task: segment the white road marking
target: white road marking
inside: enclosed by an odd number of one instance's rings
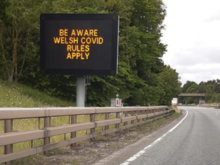
[[[144,149],[140,151],[136,154],[131,157],[124,162],[119,165],[129,165],[129,163],[135,160],[143,154],[149,149],[155,145],[159,142],[170,133],[176,129],[187,117],[188,116],[188,112],[186,109],[186,116],[176,125],[167,132],[164,134],[159,138],[149,145],[144,148]]]

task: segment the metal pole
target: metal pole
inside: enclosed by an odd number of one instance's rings
[[[77,80],[77,88],[76,92],[77,96],[76,99],[76,103],[77,107],[85,107],[85,78],[83,77],[78,77]]]

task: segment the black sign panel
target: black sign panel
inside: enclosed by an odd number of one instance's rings
[[[41,71],[46,73],[53,74],[81,75],[113,75],[117,74],[118,46],[118,36],[119,18],[117,14],[41,14],[40,18],[41,54]]]

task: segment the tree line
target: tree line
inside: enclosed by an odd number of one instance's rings
[[[206,82],[203,82],[203,81],[198,84],[197,83],[192,81],[188,81],[184,84],[182,89],[182,93],[205,93],[205,98],[204,98],[207,103],[220,103],[220,80],[218,79],[214,80],[210,80]],[[179,102],[183,103],[192,104],[198,104],[198,98],[188,97],[186,98],[180,98]]]
[[[166,50],[166,45],[161,42],[162,32],[161,32],[164,27],[163,21],[166,15],[166,7],[161,0],[80,0],[24,0],[20,1],[14,0],[0,0],[0,78],[13,82],[18,82],[41,90],[51,95],[65,99],[74,101],[76,93],[76,77],[73,75],[47,75],[40,72],[39,60],[40,58],[40,13],[117,13],[120,17],[119,47],[118,68],[119,70],[117,76],[91,76],[91,85],[87,87],[87,104],[93,106],[105,106],[109,105],[110,98],[114,98],[117,93],[123,99],[124,105],[169,105],[173,97],[180,93],[181,89],[181,84],[179,81],[179,76],[176,70],[164,64],[162,58]]]

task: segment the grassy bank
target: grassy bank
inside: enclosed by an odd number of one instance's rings
[[[38,90],[34,89],[31,88],[21,84],[15,83],[10,83],[6,81],[4,81],[0,79],[0,108],[3,107],[64,107],[75,106],[75,103],[70,101],[62,100],[58,98],[50,96]],[[36,129],[38,129],[38,120],[36,119],[26,119],[22,120],[14,120],[13,123],[13,130],[16,131],[26,131]],[[68,117],[59,117],[55,118],[52,118],[52,125],[64,125],[68,124]],[[14,152],[30,148],[30,142],[26,142],[22,143],[14,144]],[[34,147],[40,146],[44,143],[42,139],[40,140],[35,140],[33,144],[34,144]],[[53,137],[51,140],[52,143],[64,139],[60,136],[56,136],[58,137]],[[0,133],[4,133],[4,125],[3,121],[0,121]],[[78,118],[78,122],[82,122],[87,119],[82,118]],[[3,153],[3,147],[0,147],[0,155],[4,154]],[[41,119],[41,129],[43,126],[43,119]]]
[[[64,107],[69,106],[75,106],[75,103],[70,101],[62,100],[58,98],[50,96],[38,90],[34,89],[31,88],[21,84],[14,83],[10,83],[6,81],[0,80],[0,107],[42,107],[55,106],[53,107],[60,106]]]
[[[70,102],[49,96],[39,91],[20,84],[9,83],[5,81],[0,80],[0,107],[55,107],[60,106],[64,107],[75,106],[74,102]],[[21,119],[13,121],[13,130],[21,132],[22,131],[27,131],[31,130],[38,129],[38,119]],[[44,162],[41,155],[35,155],[14,161],[15,165],[24,164],[42,164],[37,160]],[[140,129],[141,132],[149,131],[149,130],[155,129],[167,122],[167,119],[161,119],[148,124],[147,123],[148,127],[144,126],[136,127],[130,129]],[[65,116],[61,117],[51,117],[51,126],[58,126],[67,125],[71,122],[69,116]],[[25,150],[31,148],[31,141],[13,144],[13,152]],[[89,122],[91,116],[87,115],[77,115],[77,123]],[[52,137],[50,143],[55,143],[64,140],[64,135],[60,135]],[[43,139],[33,140],[33,147],[38,147],[43,145]],[[77,132],[77,138],[86,134],[90,134],[90,130],[86,130]],[[3,121],[0,121],[0,133],[4,133],[4,125]],[[104,120],[104,115],[96,115],[95,118],[96,121],[100,120]],[[42,118],[40,121],[40,128],[43,128],[44,122]],[[102,131],[104,127],[99,127],[101,128],[96,128],[96,132]],[[177,117],[178,112],[170,117],[170,119]],[[66,134],[66,140],[70,139],[70,133]],[[3,147],[0,147],[0,155],[4,154],[3,153]],[[60,149],[56,149],[51,152],[60,152]],[[110,115],[110,118],[115,118],[115,115]],[[111,125],[110,128],[114,128],[114,125]],[[145,131],[145,128],[150,129]]]
[[[61,100],[57,98],[49,96],[44,93],[21,84],[10,83],[6,81],[0,80],[0,107],[59,107],[57,106],[64,107],[74,106],[76,105],[72,102]],[[38,119],[31,118],[33,119],[21,119],[13,121],[13,130],[21,132],[22,131],[26,131],[38,129]],[[69,116],[65,116],[61,117],[51,117],[51,126],[58,126],[67,125],[71,122]],[[31,148],[31,141],[19,143],[13,145],[14,152],[25,150]],[[77,115],[77,123],[89,122],[90,118],[89,115]],[[64,135],[60,135],[51,137],[51,143],[55,143],[64,140]],[[43,139],[33,140],[33,147],[43,146]],[[77,137],[79,137],[90,133],[90,130],[86,130],[77,132]],[[0,133],[4,133],[4,122],[0,120]],[[95,121],[104,120],[104,115],[96,115]],[[43,118],[40,121],[40,128],[43,128],[44,122]],[[0,155],[4,153],[3,147],[0,147]],[[66,139],[70,139],[70,133],[66,134]],[[101,128],[97,128],[96,131],[101,131]],[[115,116],[110,116],[111,118],[115,118]]]

